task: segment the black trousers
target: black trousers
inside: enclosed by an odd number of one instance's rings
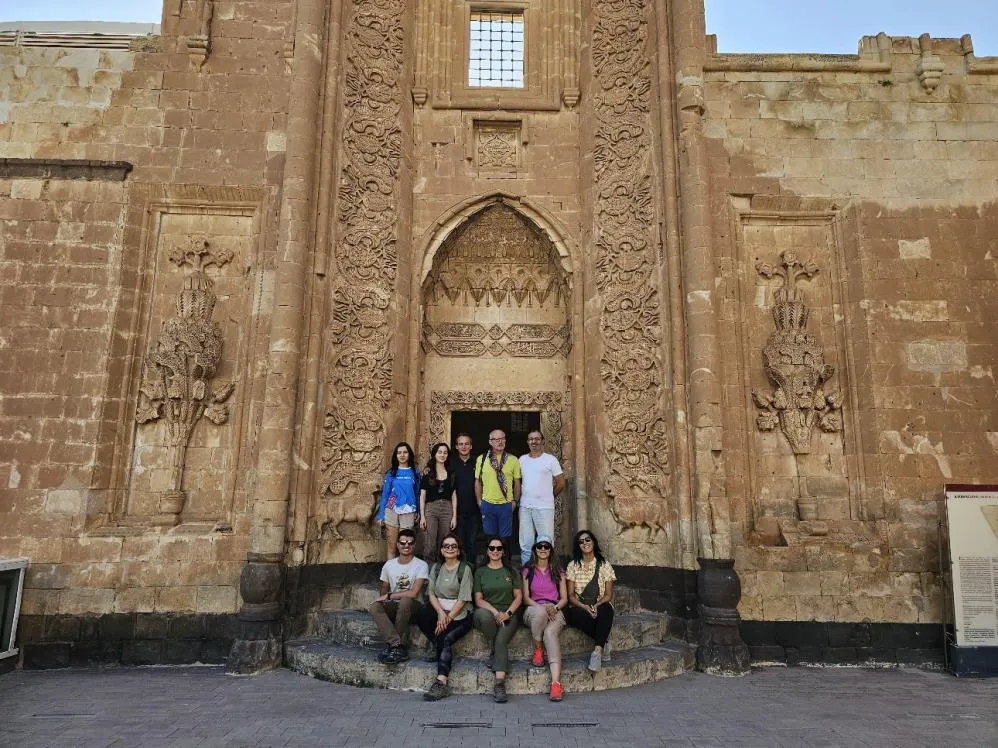
[[[582,631],[593,639],[596,646],[604,647],[608,640],[614,617],[614,609],[611,603],[601,603],[597,608],[597,615],[595,619],[587,612],[575,606],[570,606],[563,611],[568,625]]]

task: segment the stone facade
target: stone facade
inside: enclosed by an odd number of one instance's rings
[[[242,639],[273,637],[286,582],[307,577],[302,568],[378,562],[384,550],[370,519],[391,446],[409,440],[422,460],[431,442],[450,439],[454,411],[536,412],[570,479],[560,510],[562,532],[590,526],[620,568],[696,569],[697,558],[733,559],[742,583],[741,617],[756,622],[935,624],[943,619],[938,540],[944,482],[988,482],[998,470],[998,408],[994,378],[998,213],[998,60],[974,57],[970,39],[863,37],[857,55],[724,55],[704,33],[702,3],[617,0],[250,2],[169,0],[158,36],[0,36],[0,422],[0,555],[31,558],[23,605],[27,636],[63,646],[44,621],[78,632],[110,615],[196,617],[198,630],[238,634],[223,619],[241,611]],[[469,14],[481,5],[523,14],[527,61],[523,87],[484,89],[466,85]]]

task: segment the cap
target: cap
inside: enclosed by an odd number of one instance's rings
[[[538,535],[535,541],[535,545],[540,543],[545,542],[552,544],[552,539],[546,535],[542,534]]]

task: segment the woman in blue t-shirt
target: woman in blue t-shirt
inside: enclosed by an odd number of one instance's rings
[[[397,542],[399,530],[403,528],[414,529],[418,510],[418,498],[419,476],[414,466],[415,455],[411,446],[405,442],[400,442],[394,449],[391,460],[391,466],[385,475],[376,519],[380,526],[387,528],[387,559],[397,556]]]

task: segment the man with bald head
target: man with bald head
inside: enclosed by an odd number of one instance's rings
[[[506,451],[506,434],[498,429],[489,433],[489,452],[478,457],[475,468],[475,488],[476,498],[481,509],[483,529],[486,536],[495,535],[501,538],[506,546],[508,556],[512,534],[514,512],[520,497],[522,476],[519,462],[516,457]]]

